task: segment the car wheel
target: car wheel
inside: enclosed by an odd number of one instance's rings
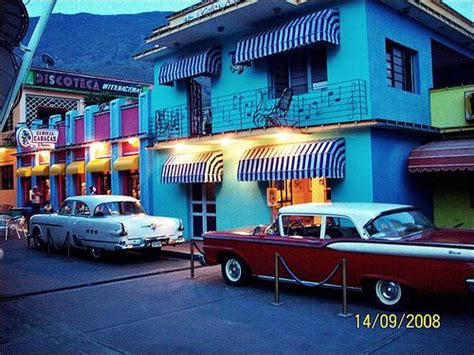
[[[225,281],[228,285],[235,286],[241,286],[245,285],[248,280],[250,276],[250,272],[248,267],[240,258],[234,257],[229,257],[221,266],[222,274]]]
[[[408,288],[395,281],[387,280],[378,280],[373,283],[372,290],[372,296],[375,302],[379,308],[385,309],[391,311],[398,310],[405,307],[408,303],[410,296],[410,292]]]
[[[43,239],[41,230],[38,228],[34,228],[33,233],[33,238],[34,244],[37,249],[42,249],[45,247],[46,243],[47,242]]]
[[[91,256],[93,260],[99,260],[103,258],[103,250],[99,248],[95,247],[93,247],[89,249],[90,255]]]

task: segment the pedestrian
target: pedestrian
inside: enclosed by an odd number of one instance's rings
[[[89,189],[90,196],[91,195],[96,195],[96,188],[94,186],[90,186]]]
[[[38,187],[34,185],[33,190],[31,197],[31,205],[32,215],[39,214],[40,212],[40,208],[42,199],[42,195],[39,191]]]

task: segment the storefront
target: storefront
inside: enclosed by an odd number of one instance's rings
[[[121,193],[138,199],[140,198],[139,187],[140,182],[139,175],[139,138],[131,138],[126,141],[120,143],[121,156],[114,161],[113,165],[113,169],[119,173],[119,180],[121,183]]]
[[[72,156],[71,162],[66,166],[66,170],[65,172],[68,177],[66,178],[70,182],[66,184],[69,186],[67,193],[68,196],[82,195],[86,195],[85,176],[85,152],[84,148],[77,148],[70,152]]]

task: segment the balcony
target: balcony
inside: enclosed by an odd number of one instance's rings
[[[462,86],[430,90],[430,98],[431,120],[432,125],[438,128],[452,128],[456,127],[461,128],[474,128],[474,85],[465,85],[467,86]]]
[[[308,93],[293,96],[288,112],[284,117],[274,118],[270,115],[266,115],[276,104],[279,98],[271,98],[272,88],[264,88],[212,98],[211,106],[198,109],[190,110],[187,105],[182,105],[171,107],[156,111],[152,131],[157,142],[175,139],[196,137],[222,133],[282,126],[299,128],[334,123],[356,121],[366,118],[367,114],[366,82],[362,80],[353,80],[316,87]]]

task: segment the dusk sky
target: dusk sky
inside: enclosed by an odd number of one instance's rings
[[[71,14],[83,12],[106,15],[115,14],[128,14],[144,12],[161,11],[177,11],[200,1],[192,0],[138,0],[134,1],[126,0],[58,0],[54,12],[57,13]],[[474,7],[473,0],[444,0],[444,2],[474,22]],[[27,5],[28,11],[31,17],[40,15],[45,4],[45,0],[23,0]]]

